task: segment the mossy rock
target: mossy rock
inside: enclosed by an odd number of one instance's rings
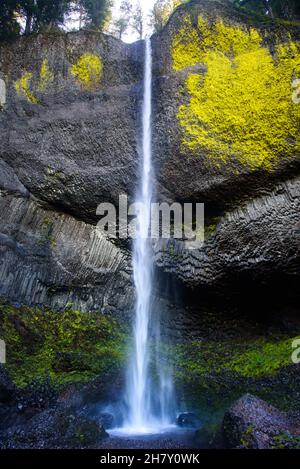
[[[118,370],[122,368],[126,354],[127,334],[116,321],[97,312],[91,313],[83,313],[68,308],[64,312],[53,311],[46,307],[42,308],[16,307],[1,301],[0,306],[0,335],[6,343],[7,351],[7,362],[5,368],[17,386],[21,388],[25,388],[35,381],[48,380],[54,387],[61,388],[73,383],[83,383],[88,382],[100,375]]]

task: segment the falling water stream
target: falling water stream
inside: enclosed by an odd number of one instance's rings
[[[136,435],[140,434],[159,433],[170,425],[169,412],[169,404],[171,400],[172,388],[171,381],[167,373],[163,372],[163,368],[159,362],[157,347],[159,340],[159,323],[153,328],[154,333],[152,339],[156,355],[156,371],[157,377],[154,383],[151,378],[149,368],[150,331],[154,312],[152,303],[153,283],[153,259],[150,232],[151,204],[154,192],[153,185],[152,150],[152,131],[151,127],[152,105],[152,60],[151,39],[145,39],[144,91],[142,120],[141,182],[136,196],[137,210],[137,225],[133,251],[133,269],[136,294],[135,320],[133,331],[134,345],[129,364],[126,394],[126,415],[122,429],[122,433]]]
[[[128,384],[128,393],[129,415],[128,424],[136,431],[141,432],[146,431],[151,419],[151,399],[148,378],[149,352],[148,348],[152,285],[152,265],[151,244],[149,234],[150,226],[151,204],[153,191],[152,178],[151,118],[152,110],[152,56],[150,39],[146,39],[145,44],[144,98],[143,107],[143,127],[141,183],[136,202],[139,202],[137,217],[137,231],[134,243],[133,262],[134,281],[136,292],[136,313],[134,331],[134,349],[131,359]]]

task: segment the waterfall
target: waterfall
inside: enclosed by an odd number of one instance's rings
[[[158,347],[153,340],[156,351],[156,368],[157,378],[155,386],[150,378],[149,367],[149,350],[151,319],[153,319],[152,303],[153,283],[153,258],[150,233],[151,204],[153,196],[152,139],[151,119],[152,113],[152,60],[151,39],[145,39],[144,91],[142,120],[142,139],[141,172],[140,186],[136,196],[137,218],[137,225],[133,251],[133,269],[136,294],[135,319],[133,331],[134,345],[129,365],[127,384],[127,402],[128,414],[124,424],[124,430],[133,433],[145,433],[159,430],[168,423],[168,411],[171,398],[169,377],[162,371],[158,356]],[[157,323],[154,328],[154,335],[159,343],[159,321],[156,317]]]
[[[150,304],[152,289],[152,256],[151,243],[149,235],[150,226],[151,204],[153,191],[152,178],[152,147],[151,142],[152,138],[151,131],[152,97],[152,55],[150,39],[146,39],[145,44],[144,89],[143,114],[143,126],[141,182],[136,201],[138,205],[137,218],[137,233],[134,241],[133,262],[134,281],[136,292],[136,304],[134,332],[134,349],[130,364],[128,390],[129,417],[128,422],[130,426],[138,431],[143,431],[148,426],[151,415],[151,398],[148,378],[149,352],[148,348],[149,336],[149,325],[151,310]]]
[[[140,182],[136,197],[136,235],[134,239],[133,254],[133,269],[136,294],[135,317],[133,329],[134,344],[130,358],[127,376],[127,386],[125,395],[126,407],[122,428],[111,429],[110,433],[117,435],[160,433],[170,428],[170,423],[175,421],[172,378],[169,367],[162,363],[160,346],[161,342],[160,333],[160,321],[155,307],[153,303],[153,254],[150,234],[151,222],[151,204],[154,194],[152,160],[152,131],[151,127],[152,107],[152,60],[151,39],[145,39],[144,91],[142,119],[141,171]],[[151,378],[150,367],[150,347],[152,351],[151,369],[156,377]]]

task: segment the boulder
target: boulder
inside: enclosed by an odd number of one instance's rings
[[[91,448],[96,447],[102,440],[108,436],[103,427],[98,424],[94,421],[67,411],[58,407],[46,410],[31,418],[28,422],[21,425],[16,425],[11,427],[0,435],[1,449],[26,449],[33,448],[38,449],[47,448],[51,449],[58,448]]]
[[[195,414],[191,412],[180,413],[176,420],[177,425],[181,427],[190,428],[195,428],[199,427],[200,423],[199,419],[196,414]]]
[[[15,385],[14,385],[7,372],[4,368],[0,363],[0,402],[1,404],[5,403],[5,404],[10,402],[14,399],[16,391]]]
[[[300,443],[300,429],[299,416],[281,411],[262,400],[250,394],[246,394],[236,401],[225,414],[223,421],[223,432],[225,440],[230,448],[234,448],[239,447],[257,449],[269,449],[285,443],[293,447]]]
[[[96,414],[96,419],[99,424],[106,430],[114,427],[115,419],[113,415],[107,412],[102,412],[97,415]]]
[[[210,449],[215,449],[224,448],[224,444],[223,437],[220,424],[206,424],[197,429],[194,435],[194,441],[198,448],[205,449],[209,448]]]

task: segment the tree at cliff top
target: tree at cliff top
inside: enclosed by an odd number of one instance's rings
[[[20,30],[20,27],[17,21],[16,15],[15,13],[17,4],[17,0],[3,0],[0,4],[0,40],[4,40],[14,36],[18,34]]]
[[[133,10],[132,13],[131,26],[134,31],[138,34],[140,40],[144,39],[143,38],[144,28],[144,17],[142,8],[140,2],[138,2],[136,6]]]
[[[119,39],[122,39],[123,36],[130,26],[130,21],[132,16],[133,6],[131,1],[127,0],[123,0],[120,6],[120,16],[112,20],[108,28],[108,32]]]
[[[79,13],[80,17],[80,26],[96,29],[102,29],[109,15],[112,3],[111,0],[19,0],[1,0],[0,9],[0,39],[6,39],[12,36],[18,35],[21,29],[20,25],[24,26],[24,32],[26,35],[52,29],[56,29],[65,25],[67,14]]]
[[[76,3],[79,9],[82,24],[87,28],[102,30],[104,27],[109,17],[111,12],[112,2],[111,0],[78,0]]]
[[[187,2],[180,0],[157,0],[153,7],[153,8],[150,14],[150,24],[155,32],[160,32],[163,28],[167,22],[169,18],[175,9],[181,4]]]
[[[139,39],[143,39],[145,29],[150,29],[145,27],[146,18],[140,1],[134,2],[130,0],[123,0],[120,7],[120,16],[112,21],[109,26],[108,31],[111,34],[121,39],[126,32],[128,31],[136,33]],[[157,0],[149,14],[149,27],[156,32],[161,31],[167,22],[170,16],[176,8],[179,5],[188,1],[186,0]]]
[[[25,26],[25,34],[29,34],[33,32],[39,32],[48,29],[56,28],[64,23],[65,15],[70,6],[70,0],[19,0],[17,3],[17,11],[24,20]]]
[[[121,5],[121,11],[123,14],[127,27],[131,28],[134,32],[138,34],[139,39],[143,39],[144,27],[144,16],[142,7],[139,1],[134,5],[129,0],[124,0]]]
[[[142,7],[140,2],[138,2],[134,5],[130,0],[123,0],[120,6],[120,16],[116,19],[112,21],[108,31],[120,39],[129,28],[137,34],[139,39],[142,41],[144,32],[144,16]]]
[[[272,18],[276,17],[290,20],[300,18],[300,4],[299,0],[236,0],[233,2],[237,5],[256,12],[267,15]]]

